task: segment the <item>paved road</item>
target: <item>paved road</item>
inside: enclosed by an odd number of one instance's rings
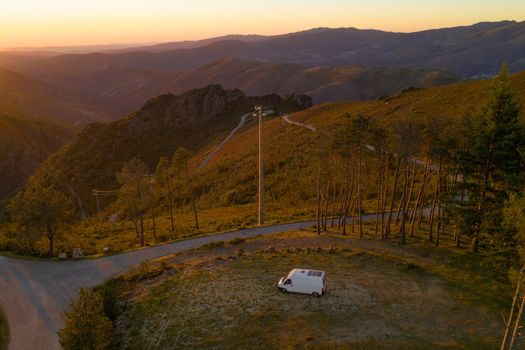
[[[285,115],[282,117],[285,122],[289,124],[298,126],[303,127],[307,129],[315,132],[317,130],[313,126],[306,124],[294,121],[293,122],[290,118],[289,120],[289,115]]]
[[[198,169],[200,169],[204,168],[212,157],[220,150],[221,150],[224,145],[245,125],[246,121],[253,113],[247,113],[242,116],[239,123],[221,143],[207,155],[203,161],[199,164]]]
[[[34,349],[60,349],[56,335],[56,330],[63,325],[61,315],[67,308],[71,299],[76,297],[80,287],[91,287],[99,284],[110,277],[121,274],[131,267],[139,264],[143,261],[160,257],[201,246],[208,243],[218,241],[227,241],[235,237],[251,237],[266,234],[296,230],[313,226],[314,221],[308,221],[249,229],[245,229],[227,233],[186,240],[93,260],[67,261],[33,261],[7,258],[0,256],[0,305],[6,313],[10,328],[11,340],[9,348],[13,350]]]

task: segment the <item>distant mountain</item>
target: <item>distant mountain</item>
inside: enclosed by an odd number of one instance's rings
[[[238,58],[275,63],[291,63],[309,66],[390,66],[410,68],[428,68],[445,69],[466,77],[497,73],[502,63],[507,62],[512,70],[524,67],[525,51],[525,22],[503,21],[501,22],[484,22],[469,26],[429,30],[411,33],[396,33],[373,30],[362,30],[354,28],[321,28],[283,35],[269,37],[259,40],[211,40],[209,45],[197,47],[158,52],[154,50],[113,54],[67,55],[43,59],[38,62],[23,62],[9,64],[10,68],[41,78],[48,79],[57,74],[56,70],[62,68],[67,71],[92,69],[117,64],[133,69],[163,71],[180,71],[195,68],[225,58]]]
[[[113,50],[106,50],[103,52],[110,53],[139,52],[156,52],[171,51],[181,49],[190,49],[205,46],[220,41],[230,41],[253,42],[265,40],[269,37],[260,35],[226,35],[223,36],[200,40],[171,42],[147,46],[131,47]]]
[[[27,73],[37,75],[69,89],[77,89],[79,93],[92,97],[93,104],[105,111],[110,111],[115,118],[129,113],[138,108],[151,97],[167,93],[177,94],[187,90],[212,84],[220,84],[227,88],[239,88],[251,95],[262,95],[274,93],[283,94],[301,93],[310,95],[315,103],[345,100],[363,100],[376,98],[396,92],[409,87],[425,87],[448,84],[458,81],[462,78],[447,71],[432,69],[417,69],[374,67],[307,67],[295,64],[284,64],[264,63],[233,58],[217,61],[198,68],[177,72],[156,71],[128,67],[120,63],[102,64],[94,63],[100,54],[81,56],[73,66],[53,60],[56,64],[48,65],[40,71],[32,70]]]
[[[84,95],[75,92],[61,87],[55,84],[31,78],[27,76],[0,68],[0,112],[6,115],[57,122],[72,125],[80,125],[95,121],[108,120],[108,115],[104,110],[94,107],[89,98]]]
[[[261,97],[248,97],[240,89],[224,90],[220,85],[211,85],[200,89],[194,89],[177,96],[170,94],[162,95],[152,99],[136,112],[117,121],[105,124],[99,123],[90,124],[52,156],[40,167],[35,176],[46,179],[68,192],[74,192],[88,211],[95,209],[91,194],[91,188],[115,188],[117,184],[115,175],[125,162],[134,157],[141,159],[153,170],[161,156],[172,156],[178,147],[185,147],[197,152],[218,138],[227,133],[237,125],[242,115],[253,110],[254,105],[261,104],[282,111],[295,111],[311,105],[311,101],[307,97],[291,96],[284,99],[275,94]]]
[[[461,80],[461,77],[446,71],[435,69],[415,69],[384,67],[314,67],[310,68],[294,64],[284,64],[264,63],[235,59],[225,59],[196,69],[182,72],[171,76],[170,84],[165,87],[175,92],[179,89],[185,89],[213,83],[220,84],[228,88],[237,87],[252,95],[262,95],[274,92],[283,95],[295,93],[307,94],[312,97],[315,103],[339,101],[346,100],[359,101],[373,99],[396,92],[409,87],[426,87],[450,84]]]
[[[0,69],[0,200],[20,187],[39,165],[43,161],[52,153],[56,151],[68,138],[72,136],[77,128],[90,122],[106,120],[109,116],[106,112],[95,107],[78,94],[54,84],[34,79],[11,71]]]

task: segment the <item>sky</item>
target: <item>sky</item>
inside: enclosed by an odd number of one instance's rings
[[[83,45],[93,44],[146,43],[199,39],[229,34],[281,34],[318,27],[352,27],[404,32],[461,25],[468,25],[482,21],[514,20],[525,21],[525,6],[522,0],[442,0],[436,1],[410,0],[263,0],[256,2],[248,0],[37,0],[0,0],[0,48]]]

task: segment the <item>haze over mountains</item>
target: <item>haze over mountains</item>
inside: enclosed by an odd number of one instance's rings
[[[3,172],[17,181],[8,181],[9,189],[0,190],[0,196],[16,189],[38,164],[79,128],[90,122],[115,120],[136,111],[151,98],[168,93],[179,94],[190,89],[219,83],[226,89],[241,88],[247,95],[257,95],[302,93],[310,95],[315,103],[349,100],[356,101],[369,100],[396,93],[410,87],[427,87],[450,84],[475,76],[488,76],[496,73],[503,62],[508,62],[511,72],[525,69],[525,22],[504,21],[409,33],[398,33],[350,28],[320,28],[277,36],[233,35],[196,41],[175,42],[94,53],[68,54],[45,52],[0,52],[0,114],[5,126],[0,131],[0,158],[5,159]],[[23,159],[24,165],[16,164],[16,159]]]

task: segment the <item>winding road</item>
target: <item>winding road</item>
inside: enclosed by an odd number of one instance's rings
[[[53,261],[16,259],[0,256],[0,306],[6,313],[10,330],[10,339],[9,350],[37,349],[48,350],[60,349],[56,331],[63,326],[62,314],[77,295],[81,287],[93,287],[112,277],[123,273],[131,267],[136,266],[146,260],[153,259],[191,249],[213,242],[230,240],[234,238],[244,238],[308,228],[315,224],[315,221],[305,221],[246,229],[189,239],[97,259],[72,261]],[[207,162],[244,124],[251,113],[243,115],[238,126],[207,157],[200,166],[205,166]],[[287,123],[303,127],[315,132],[315,127],[292,121],[285,115],[283,118]],[[364,215],[363,220],[375,219],[375,214]]]
[[[123,273],[131,267],[136,266],[146,260],[153,259],[190,249],[196,248],[208,243],[220,241],[228,241],[236,237],[243,238],[274,233],[290,231],[311,227],[316,221],[306,221],[240,230],[195,238],[97,259],[72,261],[55,261],[15,259],[0,256],[0,305],[7,315],[11,337],[9,348],[13,350],[36,349],[60,349],[56,332],[63,325],[62,314],[69,306],[71,299],[76,297],[81,287],[93,287],[112,277]]]
[[[247,113],[242,116],[238,125],[231,131],[229,135],[214,148],[205,158],[199,165],[198,168],[199,170],[203,168],[207,165],[209,161],[217,152],[221,150],[224,145],[245,125],[246,121],[253,113]]]

